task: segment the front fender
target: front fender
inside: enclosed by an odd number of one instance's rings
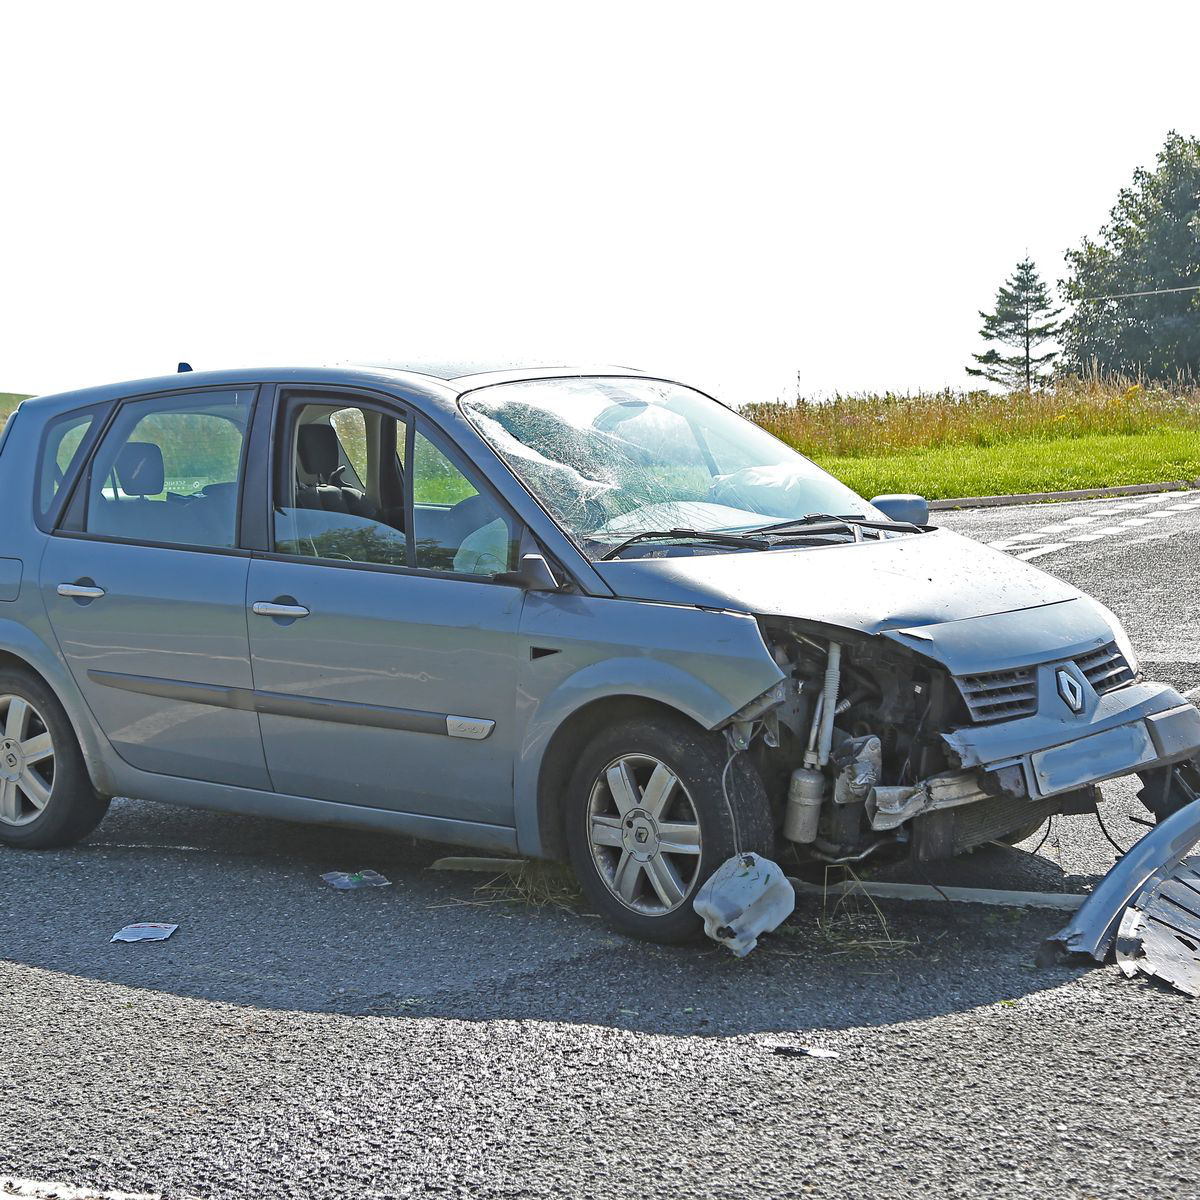
[[[654,701],[680,712],[707,729],[713,729],[784,677],[767,648],[756,620],[746,614],[614,599],[537,593],[528,597],[522,613],[522,633],[529,646],[528,662],[523,663],[518,698],[519,743],[514,768],[515,819],[521,852],[537,855],[542,852],[538,800],[538,784],[547,748],[555,733],[575,712],[599,700],[630,697]]]

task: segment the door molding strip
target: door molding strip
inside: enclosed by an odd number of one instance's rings
[[[311,698],[243,688],[222,686],[89,669],[87,673],[91,682],[119,690],[165,699],[279,716],[480,740],[490,735],[496,723],[487,719],[321,698]]]

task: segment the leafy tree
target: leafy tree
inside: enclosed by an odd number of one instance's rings
[[[1031,259],[1025,257],[998,292],[994,312],[979,312],[984,322],[980,335],[986,341],[999,343],[1017,352],[1009,355],[1002,354],[994,347],[973,357],[980,366],[966,368],[969,375],[982,377],[1011,391],[1022,390],[1028,393],[1049,380],[1049,372],[1045,370],[1058,354],[1054,349],[1039,353],[1043,346],[1056,336],[1057,323],[1054,319],[1061,310],[1053,309],[1050,294]]]
[[[1072,315],[1063,322],[1064,362],[1074,372],[1142,374],[1152,379],[1200,375],[1200,291],[1166,291],[1200,284],[1200,140],[1172,132],[1157,157],[1155,170],[1137,169],[1131,186],[1124,188],[1096,240],[1088,239],[1065,255],[1070,275],[1060,283],[1061,296],[1075,307]],[[1133,295],[1129,293],[1160,292],[1156,295]]]

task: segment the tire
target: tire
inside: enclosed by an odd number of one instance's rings
[[[570,864],[587,899],[620,932],[653,942],[678,943],[698,938],[704,926],[690,904],[702,882],[738,850],[753,850],[769,857],[773,853],[774,823],[761,778],[743,753],[729,763],[727,804],[721,780],[730,756],[724,739],[680,718],[657,716],[649,719],[627,719],[601,731],[585,748],[568,784],[564,821]],[[678,850],[662,850],[667,826]],[[663,783],[669,784],[665,800],[658,794]],[[736,845],[731,810],[740,836]]]
[[[109,800],[97,795],[90,780],[77,739],[64,709],[49,688],[37,677],[22,670],[4,670],[0,672],[0,844],[19,848],[38,849],[72,845],[94,830],[107,811]]]

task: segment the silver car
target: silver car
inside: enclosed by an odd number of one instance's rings
[[[622,931],[667,942],[691,937],[701,925],[690,901],[716,868],[740,850],[830,864],[903,853],[924,861],[1026,833],[1054,813],[1095,805],[1099,780],[1139,772],[1147,805],[1165,815],[1195,794],[1200,714],[1169,686],[1145,681],[1123,628],[1102,605],[1032,566],[935,527],[919,497],[862,499],[812,463],[703,393],[664,379],[620,368],[495,370],[454,366],[191,373],[28,400],[5,427],[0,463],[0,842],[23,847],[57,846],[88,835],[114,795],[405,834],[492,851],[569,860],[587,897]]]

